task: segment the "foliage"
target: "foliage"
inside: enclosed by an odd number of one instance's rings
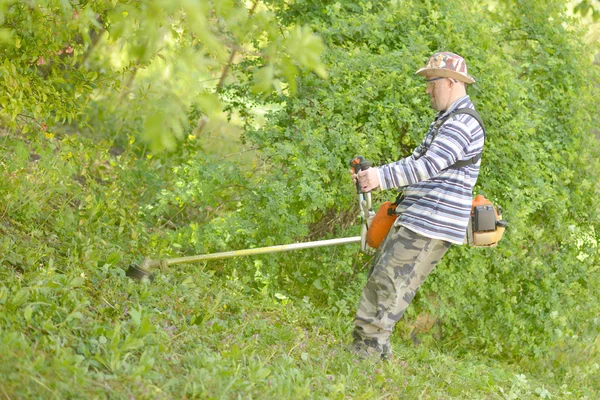
[[[597,101],[598,69],[591,68],[588,55],[577,41],[579,31],[569,28],[561,2],[543,3],[533,2],[505,3],[491,11],[484,5],[469,5],[404,2],[402,6],[375,10],[369,2],[345,2],[322,7],[310,1],[280,7],[282,21],[309,18],[328,46],[329,79],[325,82],[308,73],[298,81],[298,97],[285,99],[285,108],[272,114],[266,127],[247,131],[246,138],[260,149],[258,164],[267,168],[252,171],[249,191],[238,193],[240,199],[235,208],[197,229],[202,245],[197,250],[234,248],[285,242],[307,235],[311,222],[340,227],[340,220],[327,219],[351,207],[351,186],[343,166],[357,152],[380,164],[410,154],[432,115],[423,93],[423,85],[413,73],[433,51],[446,48],[465,55],[479,82],[469,91],[486,122],[488,139],[478,190],[503,206],[511,227],[501,247],[489,251],[454,247],[417,299],[410,315],[425,310],[440,315],[445,324],[446,345],[472,346],[492,355],[511,359],[545,353],[549,348],[574,346],[582,349],[592,345],[599,331],[596,301],[582,303],[580,299],[598,299],[597,254],[598,229],[597,174],[598,145],[590,132],[598,124]],[[274,259],[266,269],[273,280],[284,281],[291,292],[296,286],[294,272]],[[331,271],[308,262],[302,266],[315,283],[331,279]],[[336,301],[338,289],[328,293],[329,305]],[[194,182],[200,179],[197,172],[183,181]],[[169,195],[181,197],[183,191],[175,189]],[[245,264],[249,274],[255,266]]]
[[[569,377],[557,382],[556,376],[532,374],[528,369],[536,365],[505,366],[475,353],[457,358],[434,347],[397,346],[398,360],[386,365],[356,360],[343,350],[349,333],[354,298],[363,281],[332,267],[323,281],[298,297],[288,292],[301,292],[286,282],[272,281],[264,268],[270,256],[238,263],[243,268],[249,263],[256,271],[252,274],[217,263],[172,268],[168,273],[159,272],[153,284],[142,284],[126,278],[122,266],[151,251],[167,252],[166,227],[144,212],[144,205],[151,202],[144,192],[161,190],[160,164],[156,158],[140,160],[134,148],[119,155],[109,153],[107,144],[75,136],[27,141],[6,136],[2,138],[0,192],[2,196],[0,211],[0,355],[0,392],[7,398],[237,398],[396,398],[400,398],[485,397],[512,399],[538,398],[542,394],[556,398],[597,397],[597,368],[586,360],[569,360]],[[298,253],[294,258],[297,266],[295,279],[313,281],[306,264],[334,265],[339,255],[334,248]],[[338,285],[344,285],[350,296],[327,307],[320,293]],[[289,262],[286,255],[276,258],[281,263]]]
[[[441,264],[413,308],[413,313],[423,309],[437,312],[447,324],[448,344],[470,344],[490,354],[512,358],[544,353],[551,346],[591,345],[599,332],[596,301],[581,303],[581,299],[598,299],[597,263],[598,215],[597,194],[597,142],[590,133],[597,124],[598,69],[590,68],[589,56],[577,43],[577,31],[566,29],[562,3],[528,2],[499,4],[491,13],[485,5],[471,5],[403,2],[403,6],[374,10],[368,2],[336,4],[315,11],[315,25],[329,47],[330,80],[325,84],[308,77],[301,81],[298,99],[290,101],[277,122],[259,134],[279,137],[272,152],[284,157],[281,131],[298,130],[293,142],[297,149],[290,157],[277,159],[277,165],[294,165],[294,159],[309,150],[317,155],[308,163],[318,163],[321,145],[341,166],[354,152],[364,154],[377,164],[397,160],[397,148],[404,157],[421,137],[427,119],[432,117],[422,93],[422,83],[412,74],[434,50],[450,49],[465,56],[478,82],[469,92],[487,124],[487,144],[478,190],[502,205],[511,224],[509,234],[499,248],[491,250],[453,249]],[[322,174],[311,179],[318,188],[321,180],[336,175],[326,163],[309,168]],[[327,199],[328,194],[344,191],[334,183],[320,190],[320,199],[311,199],[310,208]],[[290,5],[285,11],[287,17],[298,11]],[[311,140],[295,140],[311,131]]]
[[[76,122],[82,127],[88,123],[87,108],[100,100],[109,113],[125,107],[127,111],[116,132],[126,125],[143,132],[143,136],[154,151],[175,148],[175,139],[182,139],[185,130],[190,128],[187,115],[192,105],[200,110],[202,118],[192,121],[196,130],[205,134],[221,127],[226,122],[222,110],[227,101],[216,93],[231,79],[248,81],[255,93],[268,92],[275,86],[293,91],[298,67],[307,67],[324,77],[326,73],[319,59],[323,43],[306,28],[300,25],[281,27],[260,0],[252,1],[250,9],[240,0],[167,1],[159,0],[139,2],[73,1],[20,1],[4,0],[0,3],[0,21],[3,33],[0,45],[3,56],[0,72],[0,102],[3,124],[26,133],[33,129],[52,130],[55,124]],[[244,60],[254,62],[248,70],[231,74],[232,67]]]
[[[590,15],[594,21],[598,21],[600,18],[600,2],[597,0],[596,1],[592,0],[582,0],[577,2],[574,8],[574,12],[580,14],[585,17],[585,16]]]

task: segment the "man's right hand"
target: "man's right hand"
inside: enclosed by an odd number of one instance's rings
[[[354,175],[358,180],[358,184],[361,191],[365,193],[377,189],[380,185],[380,181],[377,172],[376,168],[367,168],[369,169],[359,171],[358,174]]]

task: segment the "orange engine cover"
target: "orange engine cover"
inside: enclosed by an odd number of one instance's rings
[[[374,217],[367,232],[366,241],[370,247],[375,249],[379,247],[391,228],[397,218],[397,214],[393,213],[392,216],[388,214],[388,209],[395,210],[396,204],[388,201],[382,204]]]

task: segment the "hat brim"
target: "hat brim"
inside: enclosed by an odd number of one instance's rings
[[[446,69],[440,68],[420,68],[415,74],[426,77],[438,77],[453,78],[464,83],[471,84],[475,82],[475,79],[469,75]]]

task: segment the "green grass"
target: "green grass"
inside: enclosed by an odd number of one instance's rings
[[[236,276],[216,276],[209,266],[183,267],[158,276],[153,283],[137,283],[125,278],[123,268],[107,264],[94,270],[73,270],[64,274],[45,265],[25,274],[6,268],[2,269],[0,349],[3,361],[0,365],[1,394],[8,398],[213,398],[217,399],[240,398],[323,398],[490,399],[557,398],[594,398],[595,389],[566,384],[562,385],[529,375],[519,368],[470,354],[458,355],[423,345],[416,347],[399,336],[394,337],[396,358],[389,363],[358,360],[344,350],[351,330],[351,316],[316,307],[308,300],[278,299],[271,294],[252,291]]]

